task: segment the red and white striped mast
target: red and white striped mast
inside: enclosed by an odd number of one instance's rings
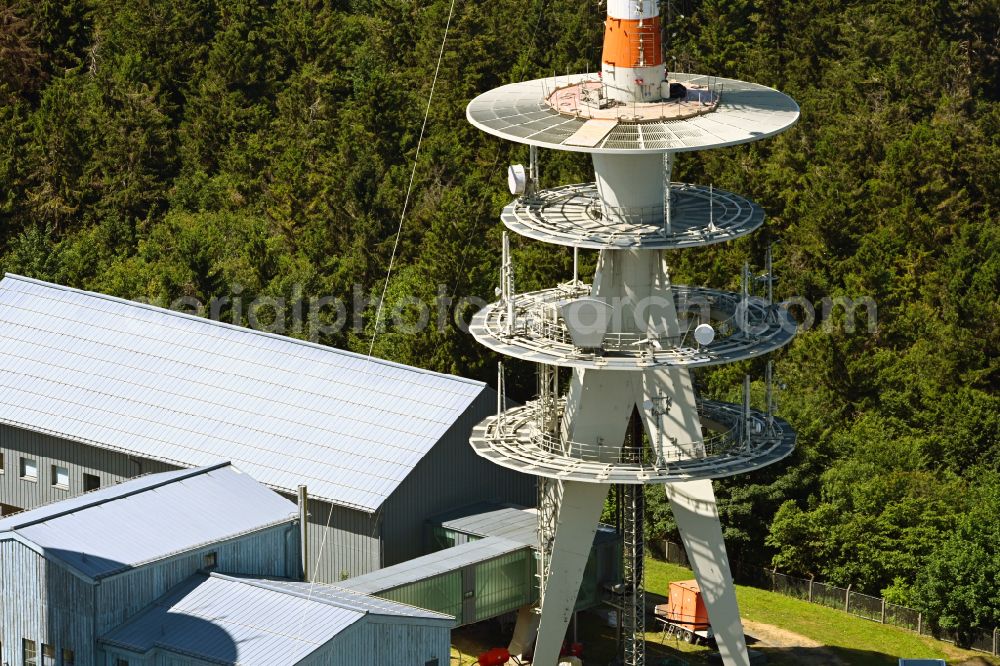
[[[657,0],[608,0],[601,68],[602,78],[607,87],[607,96],[625,103],[658,101],[669,96],[668,89],[664,89],[666,71],[661,41],[660,17]]]

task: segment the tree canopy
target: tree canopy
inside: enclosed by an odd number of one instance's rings
[[[774,243],[778,298],[798,297],[820,309],[820,320],[777,356],[781,413],[799,432],[798,452],[784,465],[718,484],[731,554],[832,581],[920,607],[945,629],[1000,621],[996,582],[1000,407],[998,365],[1000,338],[1000,6],[996,0],[677,0],[664,3],[669,67],[759,82],[788,92],[803,108],[799,126],[767,142],[679,157],[676,178],[737,191],[761,202],[770,217],[765,231],[735,243],[676,254],[673,268],[677,281],[733,288],[744,260],[760,265],[766,245]],[[0,12],[0,269],[111,294],[168,304],[182,298],[217,304],[217,316],[248,325],[251,301],[262,296],[288,305],[260,314],[273,329],[366,353],[395,236],[450,2],[446,0],[10,0]],[[402,307],[383,324],[374,352],[406,363],[492,381],[496,359],[454,323],[473,309],[464,296],[490,300],[497,281],[505,166],[526,159],[526,149],[485,135],[464,122],[464,106],[479,92],[513,80],[596,67],[600,51],[602,7],[592,0],[458,2],[419,160],[386,307],[412,296],[434,304],[427,326],[410,331],[420,312]],[[566,250],[514,238],[518,288],[540,288],[570,276],[573,256]],[[544,185],[591,180],[585,156],[544,152]],[[700,373],[705,392],[732,400],[741,374],[763,370],[758,362]],[[851,322],[841,309],[821,316],[824,297],[876,302],[877,318]],[[672,530],[661,491],[650,491],[649,528],[659,538]],[[515,364],[508,370],[513,397],[527,398],[534,386],[533,369]],[[582,273],[593,272],[594,256],[582,252]],[[292,322],[296,306],[313,326]]]

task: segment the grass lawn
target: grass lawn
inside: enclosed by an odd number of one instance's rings
[[[897,628],[876,623],[833,609],[750,587],[736,586],[742,616],[747,620],[776,626],[822,644],[849,666],[897,666],[899,656],[945,659],[950,664],[961,664],[973,658],[977,664],[1000,666],[1000,659],[958,649],[952,645]],[[477,655],[492,647],[505,645],[510,636],[501,636],[496,623],[487,622],[455,630],[452,636],[451,665],[464,666],[475,664]],[[579,616],[578,637],[586,646],[587,666],[604,666],[615,656],[616,630],[607,626],[594,614],[582,612]],[[669,656],[684,659],[693,666],[705,664],[709,648],[694,646],[668,636],[663,643],[659,632],[650,631],[646,633],[647,663],[654,664],[657,657]],[[646,587],[650,594],[666,595],[670,581],[692,579],[693,575],[690,569],[647,558]],[[766,649],[770,664],[777,666],[801,666],[794,656]]]
[[[949,664],[957,664],[974,657],[985,658],[979,663],[1000,664],[998,659],[956,648],[950,644],[894,627],[879,624],[833,609],[751,587],[737,586],[737,595],[742,616],[748,620],[775,625],[829,646],[833,652],[851,666],[896,666],[899,656],[946,659]],[[693,575],[690,569],[647,558],[646,587],[651,592],[666,594],[669,581],[691,579]]]

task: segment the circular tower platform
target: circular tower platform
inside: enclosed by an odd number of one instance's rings
[[[510,230],[522,236],[548,243],[587,249],[678,249],[703,246],[733,240],[753,232],[763,224],[765,217],[763,209],[752,201],[727,191],[683,183],[671,183],[671,223],[669,232],[665,229],[663,206],[646,208],[613,208],[602,203],[596,183],[584,183],[541,190],[517,199],[502,210],[501,219]]]
[[[636,452],[639,462],[622,462],[621,458],[630,458],[624,448],[572,442],[543,431],[538,425],[544,421],[544,407],[538,402],[507,410],[504,414],[489,417],[474,428],[470,441],[477,454],[497,464],[520,472],[559,480],[606,484],[641,484],[670,483],[725,477],[757,470],[786,458],[795,449],[795,434],[790,425],[782,419],[751,410],[745,425],[740,405],[704,400],[698,406],[703,423],[711,423],[703,440],[693,445],[697,455],[675,455],[667,459],[654,460],[647,450]]]
[[[569,329],[558,310],[563,303],[591,295],[590,285],[579,283],[516,295],[513,325],[508,320],[510,310],[497,303],[488,305],[475,314],[469,329],[478,342],[504,355],[554,366],[633,371],[654,366],[706,367],[756,358],[786,345],[794,337],[797,326],[786,309],[768,303],[764,298],[750,297],[744,302],[739,294],[707,288],[673,285],[671,290],[676,309],[685,315],[681,322],[688,324],[680,335],[653,337],[630,333],[605,333],[599,349],[586,349],[575,346]],[[715,339],[707,345],[698,345],[693,336],[695,324],[703,320],[709,321],[717,333]],[[741,320],[742,310],[746,310],[745,320]]]
[[[595,104],[594,110],[580,103],[570,113],[549,101],[551,95],[561,89],[566,90],[601,81],[596,75],[568,75],[509,84],[479,95],[467,106],[467,118],[472,124],[486,132],[507,140],[552,149],[603,154],[638,154],[654,152],[681,152],[737,145],[777,135],[799,119],[799,107],[792,98],[770,87],[736,80],[693,74],[671,74],[670,80],[689,87],[689,93],[705,88],[712,100],[702,108],[687,98],[653,103],[620,104],[613,114]]]

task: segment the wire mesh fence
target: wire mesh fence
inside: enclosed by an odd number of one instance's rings
[[[739,583],[767,589],[788,596],[847,612],[863,618],[915,632],[1000,657],[1000,629],[970,629],[963,633],[962,640],[954,633],[944,632],[934,627],[915,609],[890,603],[880,597],[876,597],[820,582],[796,577],[758,566],[748,565],[737,560],[731,563],[734,577]],[[682,545],[666,541],[663,549],[666,561],[684,566],[689,566],[686,553]]]
[[[793,577],[778,573],[772,571],[772,590],[788,596],[810,601],[810,581]]]
[[[848,612],[854,615],[878,622],[883,622],[883,599],[879,597],[875,597],[859,593],[848,592],[848,599],[847,608]]]
[[[986,631],[979,631],[975,633],[969,645],[970,649],[991,654],[995,656],[1000,652],[1000,645],[998,645],[998,633],[996,629],[992,632]]]
[[[836,609],[843,610],[846,608],[846,598],[847,590],[845,589],[823,583],[813,582],[812,602]]]
[[[921,629],[921,614],[916,610],[906,607],[886,602],[885,607],[885,623],[912,631],[916,632]]]
[[[687,567],[689,567],[689,563],[686,552],[683,546],[666,540],[664,549],[665,561]]]

